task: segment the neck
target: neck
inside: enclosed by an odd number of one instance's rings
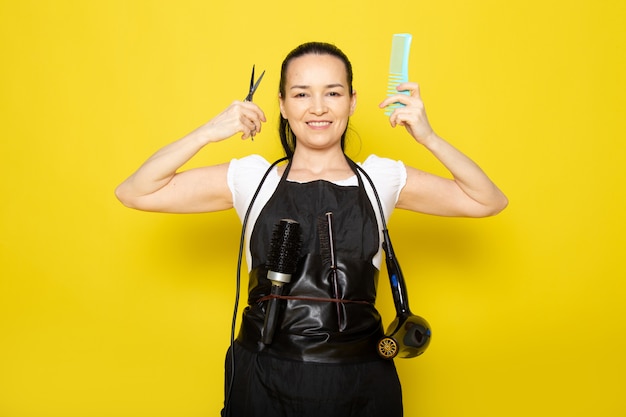
[[[340,169],[348,166],[345,155],[342,149],[338,147],[331,150],[325,150],[321,151],[313,150],[301,150],[296,147],[292,160],[292,168],[301,169],[307,169],[316,172],[322,172],[329,169]]]
[[[329,152],[299,152],[297,147],[291,163],[289,178],[293,180],[308,181],[317,179],[336,180],[342,180],[348,178],[354,174],[351,169],[342,150]]]

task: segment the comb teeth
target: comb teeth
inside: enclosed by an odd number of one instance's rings
[[[319,216],[317,219],[317,228],[319,241],[320,255],[324,266],[328,266],[332,263],[331,258],[330,241],[330,237],[328,229],[328,222],[327,217],[323,216]]]
[[[408,34],[393,34],[388,80],[387,89],[387,96],[391,96],[399,93],[396,88],[400,84],[408,81],[408,62],[412,35]],[[397,108],[404,105],[400,103],[393,103],[387,107],[385,113],[388,117]],[[399,92],[405,94],[409,94],[406,92]]]
[[[334,239],[332,219],[333,213],[328,211],[323,217],[318,217],[317,221],[319,242],[320,244],[320,253],[323,264],[330,267],[332,269],[336,269],[336,258],[334,244]]]

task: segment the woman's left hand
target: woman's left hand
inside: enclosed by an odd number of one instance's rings
[[[389,119],[392,127],[400,126],[404,126],[415,140],[424,145],[434,133],[426,114],[424,104],[421,98],[418,84],[413,82],[402,83],[397,86],[397,91],[408,91],[409,95],[399,93],[389,97],[380,103],[379,107],[382,108],[397,102],[404,104],[404,106],[400,106],[394,110]]]

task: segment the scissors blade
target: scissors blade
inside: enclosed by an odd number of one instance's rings
[[[253,65],[250,82],[249,92],[249,96],[252,92],[253,94],[254,83],[255,69],[255,65]]]
[[[252,89],[251,93],[254,94],[258,87],[261,81],[262,80],[265,73],[265,71],[263,71],[261,75],[254,85]]]
[[[250,91],[247,97],[246,96],[246,101],[251,101],[253,100],[253,96],[259,85],[265,73],[265,71],[263,71],[261,75],[257,81],[251,86]]]

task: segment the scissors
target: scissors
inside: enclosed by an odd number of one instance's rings
[[[244,101],[251,102],[253,101],[253,98],[254,94],[258,87],[265,73],[265,71],[264,71],[256,82],[256,84],[254,80],[255,72],[255,65],[253,65],[250,83],[250,87],[249,92]],[[251,136],[252,141],[254,140],[254,136]]]
[[[244,101],[252,102],[253,100],[253,96],[259,85],[265,73],[265,71],[264,71],[255,83],[254,79],[255,73],[255,65],[253,65],[251,78],[250,83],[250,87],[249,92]]]

